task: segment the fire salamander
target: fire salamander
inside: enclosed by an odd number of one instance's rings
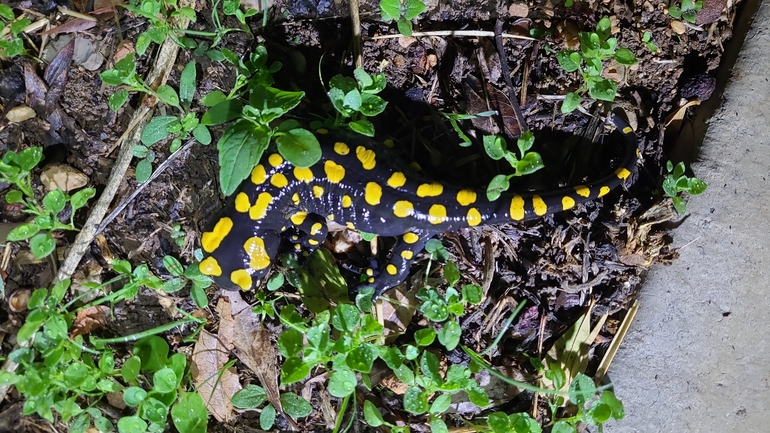
[[[414,257],[432,236],[459,228],[528,220],[559,212],[603,196],[629,178],[636,162],[637,144],[633,130],[617,115],[613,120],[624,139],[624,152],[615,170],[608,175],[590,183],[543,192],[506,192],[497,201],[489,202],[484,191],[458,188],[397,170],[388,165],[369,139],[359,137],[350,142],[338,141],[339,136],[319,137],[324,152],[320,162],[309,168],[294,167],[277,153],[268,155],[241,185],[220,217],[213,220],[202,235],[201,242],[205,257],[200,264],[201,272],[212,277],[219,286],[228,289],[251,289],[264,277],[277,254],[282,235],[295,244],[296,250],[316,248],[327,236],[326,219],[345,224],[350,228],[385,236],[398,237],[389,259],[379,267],[379,272],[367,268],[368,281],[360,286],[373,286],[377,296],[403,281],[407,276]]]

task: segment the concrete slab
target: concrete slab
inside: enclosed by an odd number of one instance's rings
[[[616,393],[626,407],[626,419],[605,429],[610,433],[717,431],[770,432],[770,308],[770,128],[770,2],[765,2],[759,8],[723,97],[724,103],[709,123],[700,162],[694,164],[694,172],[710,185],[706,193],[691,200],[688,205],[690,216],[674,233],[675,245],[681,246],[681,259],[671,266],[654,268],[640,294],[640,310],[610,370]]]

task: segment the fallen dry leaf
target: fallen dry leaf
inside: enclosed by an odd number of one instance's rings
[[[200,334],[193,350],[191,369],[193,379],[197,387],[197,391],[203,400],[208,410],[218,421],[226,423],[231,421],[233,414],[233,408],[231,401],[235,393],[242,388],[234,368],[222,369],[229,360],[229,350],[223,346],[219,338],[203,329]]]
[[[73,324],[70,338],[74,338],[80,335],[86,335],[106,325],[109,312],[109,308],[105,306],[92,306],[79,311]]]
[[[83,187],[88,184],[89,178],[80,171],[66,164],[51,164],[44,169],[40,176],[41,182],[49,191],[58,188],[65,192],[69,192]]]
[[[15,107],[8,111],[6,117],[9,122],[20,123],[35,117],[36,115],[35,111],[31,108],[25,105]]]

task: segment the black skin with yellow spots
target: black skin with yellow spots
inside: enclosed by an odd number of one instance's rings
[[[637,143],[632,130],[622,118],[614,115],[614,122],[624,141],[624,154],[611,174],[590,183],[543,192],[508,192],[493,202],[488,201],[484,191],[459,188],[430,180],[391,167],[377,151],[382,147],[361,136],[338,142],[339,136],[319,136],[324,151],[320,162],[310,168],[296,168],[276,154],[268,155],[240,186],[221,216],[214,219],[201,237],[205,257],[200,266],[202,272],[213,277],[218,286],[229,289],[251,289],[264,277],[277,253],[282,233],[299,249],[313,249],[323,241],[327,233],[326,218],[359,230],[385,236],[398,236],[397,241],[388,261],[379,267],[379,274],[367,269],[369,280],[361,286],[373,286],[377,297],[407,277],[412,260],[431,236],[463,227],[528,220],[559,212],[602,196],[628,179],[636,163]]]

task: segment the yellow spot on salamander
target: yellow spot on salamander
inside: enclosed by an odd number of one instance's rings
[[[294,249],[298,251],[300,251],[302,248],[303,247],[299,244],[294,244]]]
[[[599,197],[601,197],[605,195],[611,191],[611,190],[612,189],[607,186],[602,186],[600,189],[598,196]]]
[[[255,166],[251,173],[251,182],[256,185],[259,185],[265,182],[267,178],[266,172],[264,166],[261,164],[257,164],[259,165]]]
[[[472,207],[468,211],[466,216],[466,220],[469,226],[476,226],[480,224],[482,220],[481,214],[480,213],[477,209]]]
[[[310,235],[315,235],[321,231],[323,227],[323,225],[319,222],[315,222],[311,227],[310,231]]]
[[[310,183],[314,178],[311,168],[305,168],[295,167],[293,170],[294,177],[298,180],[306,183]]]
[[[391,264],[389,264],[386,266],[386,270],[388,274],[392,275],[396,275],[398,271],[395,265]]]
[[[514,220],[519,221],[523,219],[525,214],[524,209],[524,199],[520,195],[516,195],[511,199],[510,210],[509,208],[510,217]]]
[[[413,257],[413,252],[409,250],[403,250],[400,255],[401,255],[402,258],[406,260],[411,260]]]
[[[307,216],[307,212],[303,211],[301,211],[294,213],[290,218],[291,222],[296,226],[298,226],[302,224],[305,220]]]
[[[443,223],[447,219],[447,215],[445,206],[440,204],[434,204],[429,208],[428,215],[428,221],[434,225]]]
[[[382,194],[382,189],[380,185],[375,182],[368,182],[365,187],[365,201],[370,205],[374,206],[379,204],[381,200]]]
[[[356,149],[356,155],[365,170],[372,170],[376,165],[376,159],[375,152],[362,146],[358,146]]]
[[[626,180],[630,175],[630,171],[625,168],[621,168],[623,167],[617,169],[615,173],[618,178],[622,180]]]
[[[571,197],[567,196],[562,197],[562,202],[563,210],[567,210],[572,208],[575,204],[575,200]]]
[[[328,129],[324,128],[319,128],[315,130],[318,134],[325,135],[329,133]]]
[[[328,220],[333,221],[335,220],[335,215],[333,214],[328,214],[326,217]]]
[[[251,276],[246,269],[239,269],[231,272],[230,277],[231,282],[240,288],[244,291],[251,289],[253,281]]]
[[[342,207],[345,208],[349,208],[352,204],[352,198],[348,195],[343,195],[342,200]]]
[[[347,144],[343,142],[336,142],[334,145],[334,151],[339,155],[344,156],[349,154],[350,150]]]
[[[201,244],[204,251],[210,253],[217,249],[222,241],[230,232],[233,226],[233,221],[228,217],[223,217],[218,221],[210,232],[204,232],[201,238]]]
[[[403,172],[394,172],[390,177],[386,183],[392,188],[399,188],[405,185],[406,181],[406,178]]]
[[[299,205],[300,201],[300,197],[299,197],[298,193],[294,193],[291,198],[294,205]]]
[[[410,232],[403,234],[402,239],[408,244],[412,244],[416,243],[419,239],[419,237],[417,234]]]
[[[463,206],[467,206],[476,202],[477,196],[476,192],[471,190],[463,189],[458,192],[456,199],[459,204]]]
[[[540,196],[534,195],[532,198],[532,203],[535,214],[539,216],[542,216],[546,214],[548,210],[547,206]]]
[[[369,277],[367,280],[368,283],[374,283],[375,279],[373,277]]]
[[[274,186],[278,188],[283,188],[288,185],[288,181],[285,175],[281,173],[276,173],[270,178],[270,183]]]
[[[244,243],[243,247],[250,260],[249,265],[251,269],[260,270],[267,268],[271,263],[270,258],[265,248],[263,239],[258,237],[251,237]]]
[[[351,222],[346,222],[346,227],[352,230],[355,230],[355,225]]]
[[[633,133],[633,129],[629,126],[627,126],[623,128],[622,133],[625,134],[629,134]]]
[[[236,196],[234,203],[235,208],[237,212],[241,213],[245,213],[249,211],[251,205],[247,194],[243,192],[239,192]]]
[[[199,265],[199,269],[202,274],[216,277],[221,276],[222,270],[216,259],[212,257],[208,257],[201,261]]]
[[[434,181],[433,183],[428,183],[419,185],[417,189],[416,193],[418,197],[436,197],[440,195],[443,191],[443,185]]]
[[[369,268],[367,268],[365,272],[367,276],[373,276],[374,272],[373,269]]]
[[[316,198],[320,198],[323,197],[324,193],[324,191],[323,187],[316,185],[317,186],[313,186],[313,194]]]
[[[249,213],[249,217],[253,220],[259,220],[265,217],[267,213],[268,207],[272,204],[273,198],[268,192],[263,192],[258,195],[255,205],[250,208]]]
[[[388,148],[393,148],[395,144],[393,140],[391,139],[385,139],[383,142],[384,146],[385,146]]]
[[[308,239],[308,244],[312,246],[316,246],[319,245],[319,241],[318,241],[314,239]]]
[[[272,154],[268,157],[268,161],[271,166],[276,167],[283,163],[283,159],[279,154],[275,153],[273,154]]]
[[[331,160],[327,160],[324,164],[324,169],[327,179],[332,183],[339,183],[344,178],[345,174],[345,168],[341,165]]]
[[[577,194],[582,197],[586,197],[586,198],[590,196],[590,189],[584,185],[579,185],[574,188]]]
[[[408,217],[413,214],[414,210],[413,204],[411,202],[404,200],[400,200],[395,203],[393,207],[393,211],[395,216],[402,218]]]

